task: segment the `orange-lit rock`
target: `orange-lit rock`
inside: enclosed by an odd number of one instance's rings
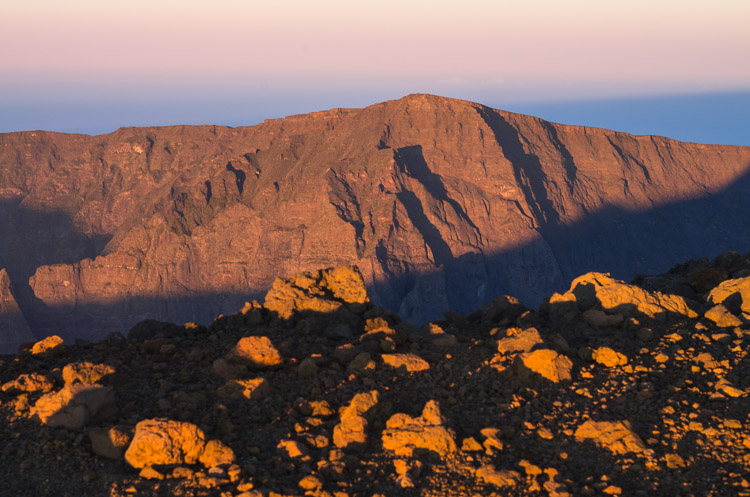
[[[239,340],[236,345],[227,356],[228,360],[241,363],[255,369],[262,369],[276,367],[282,365],[282,359],[280,354],[274,346],[269,338],[264,336],[249,336]]]
[[[654,452],[647,448],[639,436],[633,432],[630,424],[626,421],[618,421],[614,422],[606,421],[597,422],[592,420],[588,420],[577,428],[574,435],[576,440],[580,442],[590,440],[597,446],[604,448],[617,455],[622,455],[630,453],[649,455]]]
[[[595,362],[611,368],[626,365],[628,361],[626,356],[608,347],[599,347],[592,352],[592,360]]]
[[[571,379],[572,362],[568,357],[550,349],[539,349],[532,352],[523,353],[518,355],[514,361],[514,367],[517,374],[524,379],[534,379],[536,374],[554,383]]]
[[[206,445],[204,433],[196,426],[192,424],[161,418],[141,421],[136,425],[133,439],[125,453],[125,459],[133,468],[142,468],[155,465],[182,464],[192,464],[197,463]]]
[[[412,353],[400,353],[398,354],[382,354],[381,357],[385,364],[396,369],[401,369],[407,372],[416,372],[425,371],[430,368],[429,363],[417,355]]]
[[[627,316],[644,316],[651,319],[664,320],[670,313],[691,318],[697,317],[696,312],[689,308],[683,297],[656,292],[652,293],[635,286],[613,279],[607,274],[592,272],[578,277],[571,283],[570,290],[563,294],[554,294],[549,300],[549,305],[553,305],[568,302],[575,302],[584,309],[588,309],[598,306],[611,313],[617,313]]]
[[[712,321],[717,327],[735,327],[740,326],[744,323],[739,318],[734,315],[722,304],[715,305],[705,312],[704,317]]]
[[[342,409],[340,422],[334,427],[333,436],[333,442],[335,446],[343,449],[348,448],[358,448],[367,441],[367,437],[368,421],[366,416],[371,409],[377,405],[379,397],[379,393],[377,390],[355,394],[349,405]]]
[[[543,343],[541,336],[536,328],[521,329],[519,328],[509,328],[506,332],[506,337],[498,340],[498,353],[505,354],[520,352],[530,352],[535,346]]]
[[[326,314],[334,312],[346,303],[353,304],[366,304],[369,300],[362,276],[358,268],[354,266],[341,266],[313,272],[301,273],[288,279],[278,278],[274,281],[273,286],[266,295],[264,305],[268,309],[277,313],[282,318],[290,318],[295,311],[308,311]]]
[[[117,412],[113,388],[94,384],[75,383],[77,384],[67,385],[59,391],[46,394],[41,397],[31,409],[30,415],[44,424],[51,426],[60,426],[73,430],[78,430],[90,423],[105,419]]]
[[[21,374],[16,380],[3,384],[0,389],[4,392],[12,395],[24,392],[28,393],[37,392],[47,393],[54,389],[54,381],[47,376],[39,373],[31,373],[29,374]]]
[[[735,306],[740,308],[742,312],[750,314],[750,276],[741,278],[737,278],[724,281],[714,288],[709,294],[707,299],[709,303],[730,305],[735,304]],[[737,301],[732,303],[731,300]],[[728,298],[731,301],[727,302]]]
[[[442,425],[443,420],[437,402],[431,400],[425,406],[421,417],[413,418],[406,414],[400,413],[393,415],[387,422],[382,437],[383,448],[393,452],[398,456],[410,457],[416,452],[433,452],[442,456],[456,451],[455,436],[453,432]]]
[[[207,468],[232,464],[235,460],[235,455],[233,450],[218,440],[209,440],[205,445],[199,457],[199,461]]]
[[[53,356],[60,355],[64,349],[63,339],[55,334],[44,339],[35,343],[30,351],[34,355],[44,355]]]
[[[116,368],[106,364],[95,364],[88,362],[78,362],[68,364],[64,367],[62,373],[64,381],[66,385],[77,382],[82,383],[97,383],[103,378],[114,373]]]

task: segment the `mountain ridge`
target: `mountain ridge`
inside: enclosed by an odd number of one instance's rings
[[[359,109],[336,109],[266,121],[256,126],[232,128],[211,125],[128,128],[97,136],[25,132],[0,135],[0,189],[19,192],[4,208],[9,219],[23,219],[3,228],[7,243],[0,256],[17,290],[19,304],[36,335],[55,333],[93,338],[146,317],[205,322],[264,292],[276,276],[326,266],[357,263],[361,268],[375,301],[401,313],[404,318],[422,322],[449,308],[467,312],[487,295],[514,294],[532,306],[582,272],[604,266],[596,257],[635,259],[613,265],[617,277],[628,278],[639,272],[665,270],[677,261],[750,247],[750,240],[733,228],[742,222],[744,179],[750,167],[750,147],[693,145],[674,140],[558,124],[465,101],[417,94]],[[637,240],[644,231],[667,250],[660,266],[637,265],[650,244]],[[695,227],[678,219],[681,208],[694,213]],[[20,233],[29,224],[44,234],[39,240]],[[597,247],[605,246],[614,256],[596,255]],[[693,240],[713,228],[713,239]],[[107,309],[86,314],[87,305]]]

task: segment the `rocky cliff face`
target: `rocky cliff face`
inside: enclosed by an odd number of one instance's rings
[[[546,295],[564,288],[577,273],[603,269],[627,280],[639,272],[661,272],[677,261],[750,247],[746,213],[749,209],[750,148],[689,144],[658,137],[640,137],[599,129],[560,125],[467,102],[426,95],[414,95],[362,109],[341,109],[268,121],[258,126],[235,129],[209,126],[122,129],[101,137],[33,132],[0,134],[0,205],[3,215],[0,261],[16,286],[19,304],[34,333],[97,338],[112,330],[121,330],[144,318],[206,321],[266,292],[275,277],[330,265],[355,264],[361,269],[373,301],[400,313],[404,319],[422,322],[449,308],[467,313],[495,294],[512,294],[533,307]]]

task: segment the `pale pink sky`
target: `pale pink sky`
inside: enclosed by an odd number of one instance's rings
[[[508,1],[384,0],[379,2],[278,0],[261,2],[228,0],[196,1],[9,0],[0,9],[0,108],[28,103],[102,102],[152,100],[209,102],[221,96],[267,106],[274,100],[300,102],[300,112],[327,107],[335,96],[342,106],[361,105],[414,92],[427,92],[482,101],[515,103],[670,94],[750,90],[750,0],[633,0],[626,2],[603,0],[516,0]]]

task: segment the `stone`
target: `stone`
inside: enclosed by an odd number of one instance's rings
[[[341,412],[341,419],[359,416],[365,416],[371,409],[377,405],[379,398],[379,393],[377,390],[373,390],[368,392],[359,393],[354,396],[348,405]]]
[[[739,278],[724,281],[710,291],[706,301],[712,304],[723,304],[728,308],[732,308],[733,312],[742,312],[750,314],[750,276]]]
[[[29,374],[21,374],[16,380],[5,383],[0,389],[1,391],[11,395],[15,395],[21,393],[34,393],[38,392],[47,393],[52,391],[55,385],[53,380],[47,376],[39,373],[31,373]]]
[[[523,353],[518,355],[514,361],[513,365],[516,373],[521,379],[530,380],[536,379],[537,375],[555,383],[562,381],[567,381],[571,379],[572,362],[568,357],[550,349],[539,349],[532,352]]]
[[[96,384],[89,384],[77,383],[63,387],[60,391],[48,393],[42,396],[31,409],[30,413],[31,417],[37,419],[47,426],[61,426],[71,430],[78,430],[90,423],[98,422],[114,415],[117,411],[113,389]]]
[[[663,321],[671,314],[684,317],[693,318],[698,317],[697,313],[689,307],[684,298],[680,296],[647,291],[634,285],[630,285],[612,278],[608,274],[589,272],[573,280],[569,290],[563,294],[554,294],[548,301],[547,305],[552,306],[569,302],[575,302],[582,309],[590,309],[599,306],[606,312],[621,314],[625,317],[641,317]]]
[[[136,425],[133,439],[125,453],[125,459],[133,468],[143,468],[155,465],[166,465],[195,464],[199,459],[206,445],[204,433],[196,426],[190,423],[170,420],[163,418],[142,420]]]
[[[266,379],[261,377],[252,379],[240,380],[228,380],[227,383],[218,389],[220,394],[235,398],[243,397],[249,400],[260,400],[269,395],[272,389],[269,383]]]
[[[399,413],[393,415],[386,423],[386,428],[383,432],[382,437],[383,448],[392,452],[397,456],[411,457],[416,453],[423,452],[434,453],[443,456],[456,451],[455,436],[453,432],[443,426],[438,403],[430,400],[425,406],[421,417],[413,418],[407,414]]]
[[[592,352],[592,360],[607,367],[612,368],[626,365],[628,361],[626,356],[608,347],[599,347]]]
[[[385,364],[399,370],[410,372],[417,372],[429,370],[429,363],[417,355],[412,353],[399,353],[397,354],[382,354],[381,357]]]
[[[335,312],[345,304],[368,304],[369,299],[362,275],[356,266],[341,266],[313,272],[299,273],[288,279],[277,278],[265,298],[264,307],[273,312],[277,313],[282,319],[288,319],[296,312],[314,312],[322,314],[329,314]]]
[[[348,406],[341,410],[340,423],[335,426],[333,433],[333,442],[335,446],[344,449],[360,448],[367,440],[367,434],[368,422],[367,415],[378,403],[379,394],[377,390],[356,394],[350,402]]]
[[[54,356],[58,356],[63,353],[64,349],[63,339],[56,335],[46,337],[42,340],[35,343],[31,349],[31,354],[36,355],[42,355],[50,357]]]
[[[544,343],[537,329],[533,328],[522,329],[518,328],[509,328],[506,332],[506,337],[498,340],[497,348],[499,353],[506,354],[521,352],[530,352],[536,346]]]
[[[227,361],[242,363],[254,369],[263,369],[277,367],[282,364],[282,359],[280,353],[274,346],[269,338],[264,336],[249,336],[239,340],[236,345],[227,355]]]
[[[219,466],[230,465],[235,462],[235,455],[232,449],[218,440],[209,440],[205,445],[199,457],[199,461],[207,468],[213,468]]]
[[[83,383],[96,383],[109,375],[115,373],[115,368],[106,364],[95,364],[88,362],[77,362],[68,364],[64,367],[62,373],[64,381],[66,385],[72,384],[76,382]]]
[[[476,477],[485,483],[493,485],[500,488],[511,487],[516,486],[521,479],[521,475],[517,471],[511,470],[497,470],[493,464],[485,464],[476,470]]]
[[[292,459],[297,458],[303,457],[307,455],[309,451],[305,446],[298,442],[293,440],[285,439],[278,442],[277,448],[281,453],[287,457]]]
[[[88,432],[88,437],[91,443],[93,452],[98,455],[104,457],[117,460],[123,458],[124,454],[132,439],[133,433],[131,428],[126,426],[119,425],[108,428],[91,428]]]
[[[722,303],[715,305],[705,312],[704,317],[710,320],[718,327],[729,327],[733,328],[738,326],[742,326],[743,322],[729,311]]]
[[[588,440],[592,441],[596,446],[604,448],[617,455],[624,455],[630,453],[650,455],[654,452],[647,448],[640,437],[632,431],[630,424],[626,421],[605,421],[597,422],[592,420],[588,420],[577,428],[574,434],[576,441],[581,442]]]
[[[333,442],[336,447],[343,449],[359,448],[367,442],[367,436],[368,420],[361,416],[350,416],[341,420],[334,428],[333,435]]]

